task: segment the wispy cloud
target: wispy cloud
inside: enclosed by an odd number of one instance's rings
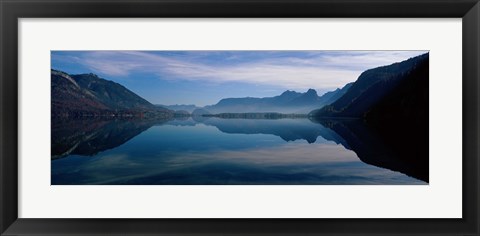
[[[270,85],[292,89],[304,90],[309,88],[328,89],[340,87],[357,79],[361,72],[367,69],[398,62],[423,53],[419,51],[255,51],[199,51],[177,52],[165,51],[161,52],[147,51],[84,51],[69,59],[88,67],[92,72],[110,76],[128,77],[137,72],[150,73],[164,80],[179,80],[202,81],[214,83],[240,82],[256,85]]]

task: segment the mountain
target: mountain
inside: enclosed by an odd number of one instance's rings
[[[63,72],[52,70],[51,73],[51,95],[52,115],[57,115],[71,113],[75,111],[81,112],[82,111],[102,111],[109,110],[107,106],[94,97],[95,96],[79,86],[77,82],[69,75]]]
[[[347,92],[331,104],[319,109],[312,111],[309,115],[313,117],[361,117],[370,119],[386,119],[394,117],[399,118],[410,118],[428,115],[428,102],[429,54],[427,53],[422,55],[397,63],[368,70],[362,73],[357,80],[350,87]]]
[[[77,83],[80,87],[84,89],[91,94],[102,103],[106,105],[111,109],[117,109],[122,110],[139,108],[150,109],[154,108],[154,105],[153,105],[147,101],[118,83],[100,78],[96,75],[91,73],[89,74],[85,74],[73,75],[71,76]]]
[[[256,112],[258,113],[229,113],[209,114],[205,114],[202,116],[209,117],[215,117],[225,119],[270,119],[270,120],[274,119],[291,118],[291,119],[298,118],[307,118],[307,114],[285,114],[273,112],[274,113],[260,113]]]
[[[312,104],[313,103],[322,103],[322,102],[315,89],[309,89],[308,91],[303,94],[300,95],[285,103],[290,106],[308,106]]]
[[[402,62],[365,71],[343,96],[333,103],[320,109],[313,111],[309,114],[310,118],[323,124],[330,118],[348,117],[361,118],[356,120],[366,125],[373,135],[365,136],[360,135],[368,132],[353,131],[356,126],[341,124],[337,122],[329,127],[341,135],[364,162],[402,172],[414,177],[429,182],[429,150],[429,54],[427,53]],[[384,152],[380,150],[387,147],[391,152]],[[371,149],[367,149],[363,146],[378,147]]]
[[[191,113],[196,109],[201,108],[191,104],[186,105],[184,104],[167,105],[163,105],[159,104],[157,106],[165,108],[171,110],[177,111],[181,110],[186,111],[190,113]]]
[[[348,84],[341,89],[339,89],[326,93],[319,97],[315,89],[310,89],[304,93],[287,90],[280,95],[272,97],[256,98],[252,97],[236,98],[226,98],[221,100],[216,104],[203,107],[212,114],[227,113],[252,113],[256,112],[265,113],[273,112],[306,114],[316,108],[329,104],[342,95],[348,90],[351,84]]]
[[[70,75],[64,72],[55,70],[51,70],[51,112],[52,116],[71,116],[75,117],[90,116],[144,116],[167,117],[173,115],[172,111],[161,107],[157,107],[123,86],[117,83],[100,78],[94,74],[86,74]]]
[[[347,84],[342,88],[337,88],[336,90],[328,92],[323,95],[322,96],[325,101],[325,105],[329,105],[334,102],[345,94],[348,90],[353,84],[353,82],[352,82]]]

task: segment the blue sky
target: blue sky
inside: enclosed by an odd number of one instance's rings
[[[362,72],[368,69],[405,60],[411,57],[426,53],[426,51],[51,51],[51,63],[52,69],[60,70],[71,74],[94,73],[105,79],[114,81],[121,84],[154,104],[194,104],[200,106],[208,105],[217,103],[220,99],[230,97],[261,97],[276,96],[287,90],[293,90],[299,92],[304,92],[311,88],[317,90],[319,95],[343,86],[347,83],[355,81]]]

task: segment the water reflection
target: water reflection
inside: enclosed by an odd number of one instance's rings
[[[56,119],[52,121],[51,149],[52,153],[52,159],[62,158],[71,155],[77,155],[92,156],[102,151],[114,148],[126,142],[149,128],[155,124],[166,122],[167,121],[132,120],[100,119]]]
[[[421,162],[415,163],[409,158],[403,158],[376,133],[372,131],[360,121],[334,121],[330,120],[312,121],[305,119],[226,119],[201,117],[201,119],[147,120],[88,120],[52,121],[52,184],[424,184],[428,182],[428,156],[422,158],[427,160],[426,169]]]

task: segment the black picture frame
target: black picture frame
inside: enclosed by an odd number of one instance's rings
[[[114,1],[74,0],[0,0],[1,23],[0,27],[1,47],[0,102],[1,106],[0,133],[0,168],[1,172],[0,197],[0,235],[168,235],[189,235],[193,234],[214,235],[376,235],[479,235],[479,163],[478,159],[479,129],[479,83],[480,5],[477,0],[406,0],[270,0],[124,0]],[[462,18],[463,62],[462,94],[463,98],[463,194],[463,218],[459,219],[32,219],[18,218],[18,105],[18,18],[40,18],[79,17],[102,18],[145,17],[333,17],[339,18],[370,17],[404,18],[409,17]]]

